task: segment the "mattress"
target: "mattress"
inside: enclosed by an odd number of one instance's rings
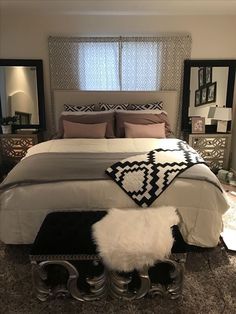
[[[48,213],[56,211],[65,211],[102,210],[112,208],[121,208],[127,210],[138,207],[130,197],[112,180],[80,180],[76,181],[69,181],[49,182],[41,184],[17,185],[1,192],[0,197],[0,239],[7,244],[29,244],[33,242],[44,219]],[[222,227],[222,215],[229,207],[224,194],[213,182],[218,180],[208,168],[207,170],[212,182],[179,177],[175,178],[168,188],[152,203],[151,207],[156,208],[160,206],[175,206],[180,217],[180,230],[184,239],[187,243],[204,247],[212,247],[217,245]],[[175,139],[125,139],[60,139],[43,142],[32,147],[28,152],[25,158],[42,153],[80,153],[129,152],[141,153],[154,149],[161,144],[165,146],[166,141],[175,141]],[[207,167],[204,165],[196,165],[200,167]]]

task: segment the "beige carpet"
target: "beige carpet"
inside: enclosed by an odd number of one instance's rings
[[[43,303],[37,300],[33,294],[31,282],[30,266],[28,258],[29,246],[6,246],[0,243],[0,313],[8,314],[15,313],[19,314],[52,313],[84,313],[88,314],[107,313],[120,313],[124,314],[133,313],[169,313],[183,313],[190,314],[195,313],[199,314],[236,313],[236,252],[227,252],[221,245],[214,249],[205,251],[202,253],[189,253],[187,259],[185,276],[183,294],[179,300],[174,301],[157,298],[152,299],[148,298],[131,302],[116,300],[111,300],[87,303],[82,303],[72,299],[60,299],[48,301]]]

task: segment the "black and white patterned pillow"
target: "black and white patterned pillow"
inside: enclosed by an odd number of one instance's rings
[[[73,112],[79,112],[77,111],[82,112],[80,111],[84,112],[87,112],[96,111],[96,106],[95,104],[87,105],[80,105],[68,104],[64,104],[64,111]]]
[[[163,108],[163,102],[161,101],[157,102],[144,104],[110,104],[100,103],[100,111],[123,110],[132,110],[136,111],[143,110],[162,110]]]

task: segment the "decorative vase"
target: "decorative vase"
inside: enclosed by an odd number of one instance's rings
[[[12,126],[10,125],[4,125],[0,126],[2,127],[2,133],[5,134],[11,134],[12,130]]]

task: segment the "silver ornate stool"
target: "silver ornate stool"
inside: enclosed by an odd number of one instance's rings
[[[158,261],[152,268],[144,267],[142,271],[134,271],[130,273],[119,273],[113,270],[107,269],[103,264],[101,259],[98,255],[91,236],[91,226],[106,215],[105,211],[98,212],[58,212],[49,214],[45,219],[39,231],[31,250],[30,259],[32,266],[32,273],[34,289],[38,299],[44,301],[51,297],[60,296],[71,296],[80,301],[88,301],[95,300],[109,296],[114,298],[135,299],[141,298],[146,295],[154,296],[156,295],[169,297],[174,300],[181,295],[182,289],[185,258],[185,254],[178,253],[172,254],[170,258],[163,261]]]

